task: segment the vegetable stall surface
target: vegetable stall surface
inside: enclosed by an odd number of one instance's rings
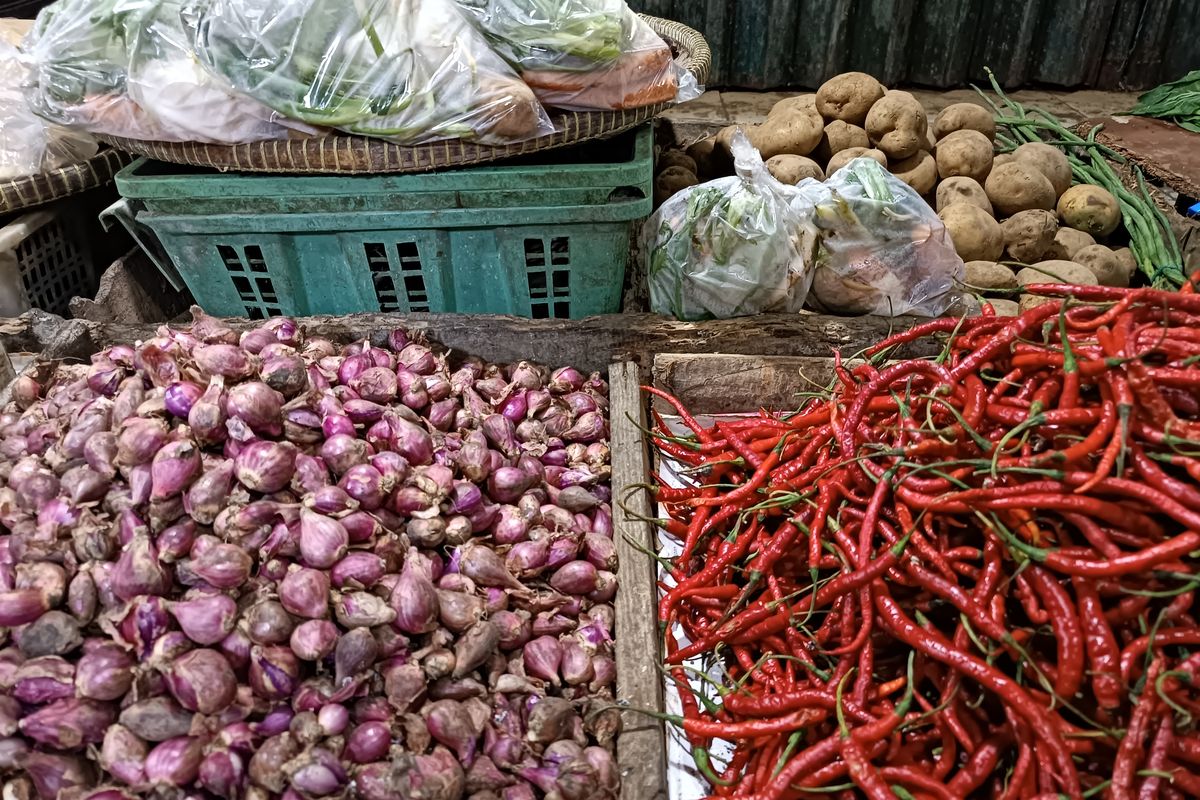
[[[676,399],[656,388],[647,390],[672,406],[691,433],[684,437],[658,417],[654,443],[676,474],[694,476],[693,486],[656,488],[657,501],[668,512],[659,524],[683,547],[662,584],[659,612],[666,664],[683,713],[672,720],[690,741],[697,769],[709,779],[709,797],[792,798],[823,796],[886,798],[1196,797],[1200,790],[1195,601],[1200,545],[1200,295],[1143,289],[1035,285],[1029,290],[1049,301],[1018,316],[934,319],[868,349],[866,362],[837,365],[835,385],[788,414],[763,412],[702,426]],[[947,337],[941,357],[883,362],[896,346],[928,336]],[[709,752],[720,741],[734,744],[727,760]]]
[[[526,362],[502,368],[471,357],[453,363],[397,329],[382,348],[362,342],[339,348],[283,318],[239,334],[200,314],[188,330],[161,329],[149,342],[109,347],[86,365],[60,365],[45,387],[26,374],[12,388],[13,404],[0,418],[0,633],[0,761],[6,797],[117,799],[125,797],[310,798],[330,797],[501,800],[616,798],[620,787],[612,752],[620,721],[613,704],[615,567],[610,497],[606,382],[567,367],[553,372]]]

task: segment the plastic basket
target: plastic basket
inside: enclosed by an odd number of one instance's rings
[[[60,203],[50,207],[16,217],[0,227],[0,315],[15,316],[33,307],[63,316],[67,315],[69,300],[75,296],[89,296],[95,291],[97,276],[86,226],[80,224],[69,209]]]
[[[630,252],[631,223],[650,213],[652,200],[652,137],[649,125],[623,136],[508,164],[423,174],[390,176],[272,176],[214,173],[141,160],[120,171],[115,179],[122,196],[133,206],[135,224],[151,230],[172,263],[160,265],[170,279],[176,273],[204,309],[211,314],[260,318],[279,315],[340,314],[368,311],[489,313],[541,318],[575,318],[618,311]]]

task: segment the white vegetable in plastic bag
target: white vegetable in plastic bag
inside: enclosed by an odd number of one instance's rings
[[[202,69],[191,52],[177,0],[59,0],[41,11],[34,28],[23,45],[32,72],[27,92],[30,106],[42,117],[60,124],[100,134],[150,141],[191,141],[226,144],[286,138],[291,127],[276,112],[232,90],[226,83]]]
[[[512,143],[551,133],[554,129],[537,98],[450,0],[192,0],[187,14],[197,22],[195,49],[207,67],[237,88],[286,116],[312,124],[412,144],[447,139],[466,139],[488,144]]]
[[[820,245],[808,303],[811,308],[832,313],[940,316],[961,298],[958,289],[964,278],[964,264],[956,253],[946,229],[932,208],[911,188],[871,159],[857,157],[822,183],[809,178],[799,183],[795,210],[800,216],[809,213],[820,232]]]
[[[732,144],[737,175],[688,188],[668,199],[643,227],[641,251],[649,283],[652,310],[686,320],[733,317],[768,312],[797,312],[803,307],[812,275],[811,262],[816,242],[814,230],[796,210],[797,190],[774,179],[742,132],[738,131]]]
[[[702,91],[691,74],[675,62],[669,46],[621,0],[456,0],[501,55],[519,71],[522,77],[545,105],[574,110],[618,110],[696,98]]]
[[[0,181],[48,172],[92,157],[99,150],[96,141],[90,136],[47,123],[30,110],[21,86],[28,73],[15,46],[5,37],[0,37]]]

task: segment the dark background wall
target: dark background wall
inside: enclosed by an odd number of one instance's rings
[[[715,53],[711,86],[756,88],[815,87],[833,75],[850,70],[868,72],[885,83],[950,88],[985,79],[984,66],[991,67],[1006,88],[1032,85],[1108,89],[1145,89],[1200,67],[1200,0],[772,0],[630,0],[638,11],[679,21],[703,32]]]

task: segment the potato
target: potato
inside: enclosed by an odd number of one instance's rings
[[[934,158],[927,152],[923,150],[908,158],[899,160],[890,164],[889,171],[921,195],[926,195],[932,191],[937,181],[937,170]]]
[[[907,158],[920,150],[927,132],[927,118],[923,107],[910,93],[893,90],[888,92],[872,106],[866,117],[865,128],[873,144],[891,159]]]
[[[820,118],[821,115],[817,108],[817,95],[810,93],[786,98],[776,103],[768,113],[768,119],[788,115],[794,112],[799,111],[816,118]],[[819,124],[823,125],[825,120],[819,119]]]
[[[858,125],[862,125],[873,105],[886,94],[884,88],[873,76],[859,72],[849,72],[834,77],[825,82],[816,92],[816,107],[822,116],[830,120],[839,120]]]
[[[819,164],[807,157],[787,154],[774,156],[766,161],[767,169],[776,179],[785,184],[795,185],[805,178],[813,178],[819,181],[825,181],[825,175]]]
[[[1024,263],[1034,263],[1043,258],[1053,245],[1058,228],[1057,216],[1052,212],[1043,210],[1027,210],[1018,213],[1003,222],[1002,227],[1006,249],[1011,259]]]
[[[682,167],[694,174],[699,174],[697,161],[691,156],[681,150],[675,149],[668,149],[659,154],[656,164],[656,168],[661,171],[671,167]]]
[[[682,189],[699,184],[699,178],[693,173],[682,166],[671,166],[659,173],[654,182],[654,203],[657,207]]]
[[[824,126],[823,135],[817,146],[810,155],[813,159],[823,164],[827,163],[834,154],[850,148],[869,148],[870,144],[866,131],[861,127],[839,120],[834,120]]]
[[[1059,227],[1055,237],[1055,242],[1061,246],[1067,260],[1074,260],[1074,256],[1081,248],[1096,244],[1095,240],[1090,234],[1067,227]]]
[[[1055,195],[1053,187],[1048,178],[1035,168],[1021,161],[1014,161],[992,169],[984,184],[988,196],[998,214],[1005,216],[1010,216],[1024,210],[1037,209],[1050,210],[1054,208]]]
[[[959,256],[965,261],[997,261],[1002,254],[1004,245],[1003,233],[998,222],[977,206],[970,203],[961,202],[952,204],[943,209],[939,214],[949,233]]]
[[[1042,305],[1051,304],[1061,305],[1063,299],[1029,294],[1022,294],[1019,299],[1018,312],[1022,314],[1029,310]]]
[[[949,105],[937,115],[933,123],[933,132],[939,141],[951,133],[962,130],[974,130],[986,136],[989,141],[994,141],[996,130],[995,122],[992,113],[986,107],[973,103],[966,102]]]
[[[747,135],[764,159],[783,154],[808,155],[817,145],[823,134],[823,126],[818,116],[809,114],[801,110],[794,110],[773,117],[769,116],[766,122],[751,131],[747,131]]]
[[[993,156],[993,169],[1003,164],[1010,163],[1016,161],[1016,156],[1012,153],[1000,153]]]
[[[1082,248],[1075,254],[1074,261],[1087,267],[1095,276],[1100,285],[1119,287],[1128,287],[1132,275],[1132,271],[1127,271],[1121,261],[1113,251],[1103,245],[1096,244]]]
[[[707,180],[732,174],[733,169],[732,160],[729,154],[718,144],[716,136],[710,136],[695,143],[687,149],[686,154],[694,160],[697,166],[697,176]]]
[[[1132,278],[1133,274],[1137,272],[1138,267],[1136,259],[1131,249],[1127,247],[1113,249],[1114,255],[1117,257],[1126,273]]]
[[[1057,211],[1061,220],[1070,227],[1100,237],[1108,236],[1117,228],[1121,220],[1120,208],[1116,199],[1111,193],[1099,186],[1082,184],[1069,188],[1058,200]]]
[[[995,312],[995,315],[999,317],[1012,317],[1021,314],[1021,308],[1018,302],[1005,299],[993,299],[989,298],[987,302],[991,304]]]
[[[825,171],[827,177],[857,157],[867,157],[871,158],[886,168],[887,164],[887,156],[879,150],[859,147],[855,147],[841,151],[833,155],[827,165]]]
[[[988,292],[1012,290],[1018,288],[1015,273],[1008,267],[993,261],[973,260],[965,263],[965,283],[969,289]]]
[[[994,215],[993,208],[982,185],[974,179],[967,177],[951,177],[938,184],[936,195],[936,210],[940,212],[947,206],[957,202],[967,202],[978,206],[990,215]]]
[[[993,147],[991,141],[980,132],[972,130],[959,130],[951,133],[939,140],[936,161],[939,176],[943,179],[962,176],[971,178],[979,182],[985,181],[992,168],[993,156]]]
[[[1019,146],[1013,153],[1015,160],[1024,162],[1033,166],[1049,179],[1055,191],[1056,197],[1060,196],[1070,188],[1072,181],[1071,165],[1063,151],[1052,145],[1039,142],[1031,142]]]
[[[1017,280],[1019,285],[1023,287],[1032,284],[1038,284],[1057,283],[1075,285],[1099,285],[1096,277],[1090,269],[1076,262],[1059,260],[1046,260],[1024,268],[1017,272]]]

